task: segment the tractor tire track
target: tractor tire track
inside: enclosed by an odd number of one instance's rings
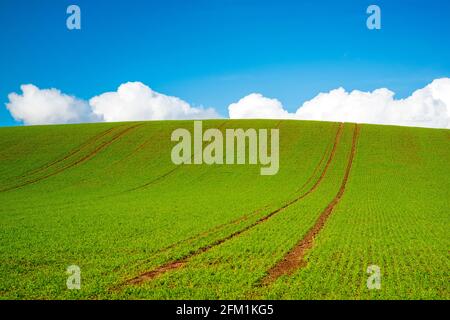
[[[144,189],[149,186],[165,178],[170,175],[184,165],[182,164],[176,166],[170,170],[155,178],[151,180],[150,181],[136,187],[123,191],[123,193],[128,192],[136,191],[137,190]],[[217,129],[221,129],[228,121],[224,121]],[[196,154],[192,154],[191,157],[191,163],[194,158]]]
[[[159,254],[164,253],[180,245],[185,244],[189,244],[197,240],[201,240],[214,233],[222,230],[228,227],[239,224],[255,216],[267,207],[266,205],[265,207],[255,210],[248,214],[241,216],[233,220],[216,226],[203,232],[197,234],[185,239],[180,240],[167,246],[157,250],[152,254],[152,258],[153,257]],[[142,262],[145,263],[151,259],[148,259]]]
[[[327,147],[321,158],[319,163],[318,164],[315,168],[312,175],[309,178],[301,187],[297,189],[295,193],[297,193],[304,189],[312,180],[316,174],[319,170],[325,158],[328,153],[329,148],[331,148],[333,147],[331,143],[331,146]]]
[[[151,257],[154,257],[159,254],[164,253],[180,245],[189,244],[197,240],[207,237],[215,232],[220,231],[230,226],[239,224],[252,218],[257,215],[262,211],[268,208],[270,205],[265,205],[264,207],[254,210],[250,214],[246,214],[226,223],[216,226],[203,232],[197,234],[185,239],[180,240],[165,247],[159,249],[154,252]],[[320,160],[315,167],[312,173],[304,184],[294,192],[297,194],[303,190],[312,180],[320,169],[323,163],[330,151],[333,146],[334,142],[332,141],[329,146],[325,149]],[[151,259],[146,259],[142,264],[147,262]],[[278,122],[275,128],[279,127],[280,122]]]
[[[217,240],[210,244],[195,250],[184,257],[173,261],[170,261],[150,271],[143,273],[140,275],[125,282],[124,285],[136,285],[153,279],[169,271],[183,267],[190,258],[194,257],[222,244],[223,243],[236,237],[266,221],[278,213],[304,198],[316,190],[324,178],[332,161],[333,160],[343,132],[344,124],[340,123],[335,137],[334,144],[324,168],[319,177],[312,187],[302,194],[280,207],[274,210],[245,227],[223,238]]]
[[[4,192],[13,190],[21,188],[25,186],[39,182],[48,178],[56,175],[82,163],[86,162],[92,158],[96,155],[101,151],[109,146],[114,142],[129,132],[137,127],[141,126],[143,124],[136,124],[125,129],[118,133],[108,141],[105,142],[99,146],[91,152],[75,162],[53,172],[44,176],[33,179],[12,187],[7,188],[0,190],[0,192]]]
[[[170,175],[184,165],[180,164],[163,174],[146,183],[130,189],[123,191],[123,193],[128,192],[136,191],[137,190],[144,189],[149,186],[161,180]],[[225,121],[216,129],[220,129],[225,126],[225,124],[229,121]],[[281,120],[279,120],[273,129],[279,128],[280,123],[281,125]],[[193,160],[196,154],[192,154],[191,157],[191,164]]]
[[[34,174],[40,172],[57,164],[66,160],[75,155],[87,147],[88,147],[99,140],[100,139],[108,134],[112,131],[118,128],[119,127],[114,127],[109,129],[108,129],[90,138],[80,145],[61,158],[55,160],[49,163],[43,165],[39,167],[23,173],[19,178],[23,178]]]
[[[360,128],[356,123],[355,125],[352,142],[352,145],[346,169],[340,188],[336,195],[319,216],[314,225],[300,241],[296,244],[294,248],[286,254],[282,260],[269,270],[267,276],[263,278],[261,283],[264,285],[270,284],[283,275],[290,275],[295,271],[306,266],[305,256],[309,249],[313,247],[314,240],[324,227],[326,222],[336,206],[340,201],[345,191],[346,186],[351,170],[355,154],[356,154],[356,149]]]

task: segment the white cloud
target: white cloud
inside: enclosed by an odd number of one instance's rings
[[[267,98],[258,93],[253,93],[241,99],[238,102],[230,104],[228,108],[229,112],[229,117],[232,119],[241,119],[245,118],[250,119],[262,118],[277,119],[283,119],[293,117],[285,109],[284,111],[282,104],[279,100]]]
[[[208,109],[192,107],[186,102],[176,97],[167,96],[154,91],[147,86],[139,82],[129,82],[119,86],[118,91],[105,93],[91,98],[88,102],[63,93],[56,89],[41,89],[31,84],[21,86],[22,94],[12,93],[8,95],[9,101],[6,106],[15,120],[22,122],[26,125],[45,124],[57,124],[104,121],[158,120],[181,119],[194,119],[221,118],[214,109]]]
[[[257,93],[253,93],[228,106],[230,119],[252,118],[295,119],[351,122],[444,128],[450,128],[450,77],[435,80],[424,88],[417,90],[410,96],[404,99],[395,99],[393,92],[385,88],[378,89],[371,92],[354,91],[348,92],[342,88],[319,94],[312,99],[303,103],[295,113],[287,112],[279,100],[265,97]],[[117,91],[104,93],[92,98],[88,102],[63,93],[56,89],[41,89],[31,84],[21,86],[22,94],[12,93],[8,95],[9,102],[5,105],[15,119],[27,125],[105,121],[189,119],[204,119],[220,117],[214,109],[209,108],[193,107],[181,99],[156,92],[141,82],[129,82],[120,85]]]
[[[380,124],[385,124],[426,127],[443,128],[450,128],[450,78],[444,78],[435,80],[424,88],[417,90],[410,96],[405,99],[394,99],[394,92],[384,88],[375,90],[371,92],[363,92],[355,90],[349,93],[341,88],[326,93],[322,93],[311,100],[304,103],[296,112],[296,118],[301,119],[354,122]]]
[[[208,109],[192,107],[186,102],[176,97],[169,96],[153,91],[152,89],[140,82],[129,82],[119,86],[118,90],[114,92],[108,92],[92,98],[89,101],[94,113],[102,117],[106,121],[152,120],[183,119],[197,119],[218,118],[219,116],[214,109]]]
[[[31,84],[21,85],[22,94],[12,93],[8,95],[9,101],[6,106],[15,120],[20,121],[27,125],[44,124],[73,123],[84,122],[99,121],[98,117],[93,114],[89,105],[84,101],[62,93],[56,89],[41,89]]]
[[[327,93],[321,93],[312,99],[303,103],[295,113],[290,113],[286,111],[278,100],[266,98],[259,94],[252,94],[229,106],[229,112],[230,118],[276,118],[333,121],[366,123],[441,128],[450,128],[450,77],[435,80],[424,88],[417,90],[410,96],[405,99],[394,99],[394,92],[384,88],[375,90],[371,92],[364,92],[356,90],[348,92],[341,88],[333,90]]]

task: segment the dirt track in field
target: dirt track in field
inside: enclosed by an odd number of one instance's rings
[[[80,145],[61,158],[55,160],[49,163],[43,165],[39,167],[23,173],[20,177],[23,178],[34,174],[40,172],[66,160],[75,155],[87,147],[88,147],[109,133],[118,128],[119,127],[113,127],[98,134],[93,137],[90,138]]]
[[[155,251],[153,256],[167,251],[174,248],[179,245],[187,243],[191,243],[204,237],[208,236],[213,233],[221,230],[232,225],[236,225],[249,219],[255,216],[268,207],[268,205],[263,207],[255,210],[249,214],[246,214],[226,223],[216,226],[203,232],[197,234],[188,238],[180,240],[172,244]],[[328,147],[324,152],[320,162],[316,166],[312,175],[308,179],[303,186],[296,191],[296,193],[300,192],[314,177],[317,172],[320,168],[323,161],[328,153]],[[171,170],[165,174],[146,184],[145,186],[149,185],[156,182],[161,179],[173,172],[175,170]],[[274,128],[279,128],[281,121],[278,121]],[[220,128],[227,122],[224,122],[218,127]],[[128,191],[136,190],[138,188],[135,188]],[[191,159],[192,161],[193,155]]]
[[[216,232],[224,229],[229,226],[236,225],[256,216],[262,211],[266,209],[268,205],[255,210],[249,214],[246,214],[226,223],[219,225],[185,239],[180,240],[167,246],[157,250],[151,255],[154,256],[166,252],[180,245],[184,244],[188,244],[200,239],[204,238]],[[302,191],[312,180],[320,169],[324,160],[329,153],[329,149],[333,147],[333,143],[331,143],[329,147],[326,148],[319,162],[314,169],[313,172],[304,184],[294,192],[298,193]],[[274,128],[279,128],[281,121],[278,121]],[[159,177],[151,182],[155,182],[165,176],[165,175]],[[173,171],[169,171],[166,175],[171,173]],[[221,127],[226,123],[224,123],[219,127]]]
[[[319,233],[323,228],[327,220],[342,197],[344,193],[351,169],[356,151],[356,146],[360,128],[357,124],[355,124],[352,145],[345,174],[338,192],[334,198],[323,211],[316,221],[314,225],[295,247],[285,255],[283,259],[272,268],[268,272],[267,276],[262,280],[262,284],[270,284],[283,275],[290,275],[296,270],[306,266],[306,262],[304,258],[308,250],[312,248],[314,240]]]
[[[36,183],[61,173],[73,167],[88,161],[96,155],[101,151],[109,146],[114,142],[128,133],[132,130],[142,125],[143,124],[136,124],[125,129],[118,133],[109,140],[100,145],[92,151],[86,155],[74,162],[62,168],[41,177],[26,181],[18,185],[10,187],[0,190],[0,192],[4,192],[13,190],[21,188],[26,186],[32,184]]]
[[[144,273],[125,282],[125,284],[134,285],[151,280],[169,271],[183,267],[187,261],[191,258],[207,251],[223,243],[236,237],[262,223],[266,221],[278,213],[304,198],[308,195],[315,191],[322,181],[323,180],[334,157],[342,135],[344,127],[344,123],[340,123],[336,134],[333,146],[328,159],[323,170],[322,170],[321,174],[312,187],[305,192],[279,208],[273,211],[249,225],[223,238],[217,240],[211,244],[200,248],[180,259],[174,261],[170,261],[150,271]]]
[[[123,191],[126,192],[130,192],[142,189],[144,189],[149,186],[159,181],[172,174],[172,173],[176,171],[184,165],[180,164],[159,176],[145,183],[133,188]],[[225,121],[219,125],[217,129],[221,129],[228,121]],[[195,154],[191,154],[191,163],[194,158]],[[142,148],[139,149],[142,150]]]

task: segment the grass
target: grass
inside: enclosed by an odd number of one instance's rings
[[[240,299],[245,298],[324,299],[449,299],[449,191],[450,130],[361,125],[356,154],[345,193],[306,255],[307,264],[292,274],[283,276],[266,285],[260,283],[270,268],[277,264],[305,235],[337,192],[342,181],[349,157],[354,125],[345,123],[332,162],[326,167],[339,126],[335,123],[267,120],[204,120],[203,128],[280,128],[280,170],[276,176],[261,176],[256,165],[173,165],[170,159],[170,133],[178,127],[193,128],[192,121],[167,121],[0,128],[0,299],[106,299],[113,298],[192,299]],[[153,279],[132,284],[128,280],[180,258],[183,266],[168,271]],[[67,290],[65,269],[72,263],[81,267],[81,290]],[[382,275],[381,290],[368,290],[366,267],[372,264],[380,266]],[[317,187],[301,200],[291,202],[312,188],[319,179]]]

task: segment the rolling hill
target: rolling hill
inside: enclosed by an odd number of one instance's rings
[[[450,155],[450,130],[324,122],[276,120],[209,120],[203,122],[204,128],[278,128],[280,132],[280,165],[277,175],[263,176],[256,165],[174,165],[171,160],[171,132],[178,128],[192,128],[192,121],[160,121],[17,127],[0,128],[0,299],[109,299],[113,298],[188,299],[449,299]],[[81,290],[68,290],[66,268],[75,264],[81,268]],[[369,290],[367,284],[370,265],[378,266],[381,273],[381,288]]]

